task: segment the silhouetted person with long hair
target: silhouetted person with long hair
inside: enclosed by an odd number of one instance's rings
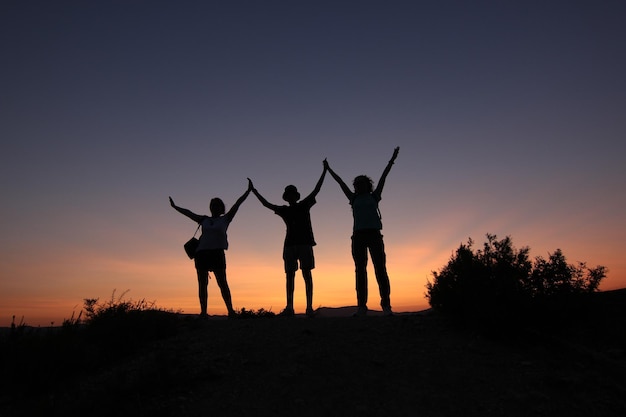
[[[375,190],[373,187],[373,182],[367,175],[359,175],[353,180],[354,192],[345,183],[330,167],[326,159],[324,162],[326,169],[337,182],[348,199],[352,208],[353,217],[352,254],[355,264],[356,288],[358,308],[357,315],[363,316],[367,314],[368,287],[367,273],[368,249],[371,256],[381,299],[381,306],[385,315],[392,315],[390,300],[390,284],[386,266],[386,256],[384,248],[381,217],[378,205],[386,179],[399,152],[399,147],[395,147],[392,157],[383,172]]]
[[[294,316],[294,311],[293,303],[295,284],[295,277],[299,262],[305,284],[306,300],[306,313],[308,317],[314,317],[314,311],[312,306],[313,290],[312,270],[315,266],[313,248],[316,244],[313,234],[310,214],[310,210],[316,202],[315,198],[321,188],[326,172],[325,167],[314,189],[308,196],[301,200],[297,188],[293,185],[286,186],[282,197],[288,204],[280,206],[270,203],[253,187],[252,191],[263,205],[282,218],[286,226],[286,234],[283,249],[283,257],[286,276],[286,307],[280,314],[284,316]]]
[[[240,206],[250,193],[252,186],[250,181],[247,190],[235,203],[227,213],[225,210],[225,206],[222,200],[218,198],[211,199],[209,207],[212,216],[195,214],[190,210],[176,206],[171,196],[169,199],[171,206],[180,213],[202,226],[202,232],[194,258],[195,266],[197,273],[201,317],[207,317],[208,289],[209,271],[213,272],[225,303],[229,317],[234,317],[236,313],[233,308],[230,290],[227,281],[225,252],[228,248],[227,230]]]

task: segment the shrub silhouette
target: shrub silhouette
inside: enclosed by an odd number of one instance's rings
[[[426,295],[432,308],[453,317],[470,320],[479,319],[487,324],[498,325],[515,320],[533,317],[538,314],[544,318],[546,313],[559,311],[563,314],[567,314],[568,310],[561,310],[565,306],[573,306],[581,295],[596,291],[607,270],[603,265],[589,269],[583,261],[575,265],[569,264],[559,248],[547,258],[537,257],[532,262],[529,257],[529,247],[515,248],[509,235],[499,241],[496,235],[488,234],[482,249],[474,250],[474,241],[470,238],[466,244],[461,244],[445,266],[438,271],[432,271],[434,282],[428,282]]]
[[[104,368],[143,349],[152,342],[176,335],[179,330],[180,317],[173,312],[156,307],[154,302],[125,300],[125,292],[117,298],[114,291],[110,300],[101,303],[97,298],[84,299],[84,310],[76,317],[64,320],[62,326],[55,328],[38,328],[29,326],[22,322],[16,326],[14,320],[9,332],[0,334],[0,366],[4,377],[0,382],[0,390],[6,395],[21,397],[36,392],[42,392],[52,387],[69,381],[87,371]]]

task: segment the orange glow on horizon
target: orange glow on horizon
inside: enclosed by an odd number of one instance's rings
[[[65,320],[80,313],[85,298],[99,298],[102,303],[123,296],[124,300],[155,302],[156,307],[188,314],[199,313],[195,272],[192,260],[181,259],[181,253],[163,255],[148,262],[136,260],[106,258],[101,256],[83,257],[66,261],[58,254],[53,253],[49,256],[56,261],[58,279],[40,280],[49,274],[50,263],[29,264],[21,270],[22,280],[6,284],[2,295],[4,300],[0,305],[0,327],[10,326],[13,315],[17,324],[22,320],[32,326],[60,325]],[[228,278],[235,308],[253,310],[264,309],[279,313],[285,306],[285,280],[280,254],[267,258],[259,254],[236,249],[227,254]],[[448,260],[456,248],[445,245],[416,245],[405,242],[401,245],[387,244],[388,260],[387,264],[391,282],[391,299],[394,310],[400,312],[424,310],[429,307],[424,295],[432,270],[439,270]],[[339,249],[319,246],[316,250],[317,267],[313,270],[314,288],[313,308],[352,306],[356,304],[353,263],[343,244]],[[604,263],[609,269],[608,277],[602,282],[601,291],[626,287],[626,282],[617,278],[626,276],[626,268],[621,260]],[[215,280],[211,279],[209,285],[209,315],[226,315],[226,310]],[[294,301],[296,312],[302,313],[305,309],[304,285],[300,270],[296,275]],[[376,280],[370,263],[369,268],[369,308],[380,310]],[[17,263],[8,269],[15,274],[19,272]],[[569,263],[578,261],[565,251]],[[18,288],[18,283],[24,284],[24,288]],[[590,267],[597,266],[592,262],[588,262]],[[477,244],[483,243],[477,238]]]

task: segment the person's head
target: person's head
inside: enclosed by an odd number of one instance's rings
[[[212,198],[210,202],[210,206],[209,206],[212,216],[216,217],[225,214],[225,206],[223,202],[220,198]]]
[[[282,197],[285,201],[289,203],[293,203],[297,202],[300,198],[300,195],[297,189],[298,188],[293,185],[290,185],[286,186]]]
[[[364,175],[360,175],[354,178],[353,185],[356,194],[360,194],[371,193],[373,190],[373,182],[370,177]]]

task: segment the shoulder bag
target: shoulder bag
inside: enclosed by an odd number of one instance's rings
[[[199,223],[197,228],[192,238],[184,244],[184,249],[187,255],[191,260],[195,257],[195,253],[197,248],[199,244],[199,240],[195,237],[197,233],[201,226],[201,223]]]

